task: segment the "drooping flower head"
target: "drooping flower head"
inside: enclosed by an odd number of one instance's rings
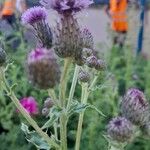
[[[23,24],[28,24],[33,25],[33,24],[38,22],[42,20],[45,20],[47,16],[46,11],[46,9],[44,7],[36,6],[34,7],[33,7],[24,12],[21,18]]]
[[[117,118],[113,118],[109,123],[107,127],[107,133],[110,138],[114,141],[121,142],[121,143],[124,142],[122,143],[129,141],[131,139],[133,132],[133,126],[126,118],[122,117],[115,117]]]
[[[44,48],[36,48],[36,49],[30,52],[28,56],[27,63],[27,68],[29,80],[33,85],[41,89],[47,89],[52,88],[59,82],[60,78],[60,69],[53,51],[52,49],[48,50]]]
[[[48,9],[52,9],[56,10],[59,14],[70,13],[77,12],[82,11],[80,10],[90,7],[88,6],[94,2],[91,0],[41,0],[41,4],[47,8]]]
[[[141,126],[145,124],[149,119],[149,104],[146,99],[144,93],[140,91],[137,89],[129,89],[126,94],[122,100],[121,105],[121,109],[122,115],[132,122],[133,124]]]
[[[39,113],[38,106],[37,102],[36,101],[33,97],[25,97],[21,99],[20,102],[21,104],[26,110],[30,115],[35,115]]]

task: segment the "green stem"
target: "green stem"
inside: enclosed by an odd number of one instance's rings
[[[73,99],[74,94],[76,85],[77,84],[78,76],[80,70],[80,66],[76,65],[73,78],[71,87],[68,100],[67,109],[68,110],[70,106]]]
[[[78,124],[77,133],[76,137],[75,150],[79,150],[80,149],[80,145],[82,130],[82,128],[84,116],[84,110],[79,116],[79,120]],[[82,84],[82,90],[81,103],[86,104],[87,103],[88,95],[89,95],[88,88],[88,84],[86,83],[84,84]]]
[[[67,150],[67,118],[65,114],[63,113],[61,117],[60,118],[60,131],[61,145],[61,150]]]
[[[124,148],[122,147],[118,148],[120,147],[110,146],[109,150],[124,150]]]
[[[7,93],[10,98],[20,112],[23,116],[28,122],[37,132],[50,146],[55,146],[53,147],[59,148],[59,145],[56,143],[44,132],[42,130],[37,124],[31,117],[25,109],[20,103],[18,99],[16,97],[13,91],[12,92],[10,87],[9,89],[9,86],[5,77],[5,76],[4,72],[2,68],[0,68],[1,69],[0,71],[1,75],[0,73],[2,79],[1,83],[3,84],[4,82],[4,89]]]
[[[71,64],[72,60],[70,58],[66,58],[64,61],[64,67],[63,72],[61,76],[60,84],[60,88],[59,93],[60,91],[59,95],[59,99],[61,102],[61,106],[64,107],[65,105],[65,99],[66,101],[65,97],[67,84],[67,77],[69,72],[69,68]]]
[[[88,89],[88,84],[87,83],[83,84],[82,85],[82,90],[81,103],[86,104],[90,93],[93,88],[95,85],[97,81],[98,77],[99,76],[95,76],[95,77],[92,82],[90,86],[89,87]],[[79,116],[79,120],[78,124],[77,133],[75,146],[75,150],[79,150],[80,148],[80,144],[82,131],[82,127],[83,123],[84,115],[85,112],[83,111]]]
[[[64,67],[63,72],[61,76],[60,84],[59,95],[60,104],[63,110],[65,111],[66,99],[66,95],[67,81],[67,77],[69,72],[69,68],[71,64],[72,60],[70,58],[66,58],[64,62]],[[61,146],[61,150],[67,150],[67,120],[66,113],[64,112],[62,112],[62,114],[60,118],[60,134]]]

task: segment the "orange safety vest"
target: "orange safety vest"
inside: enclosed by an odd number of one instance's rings
[[[5,0],[2,11],[2,16],[6,16],[13,15],[15,11],[16,0]]]
[[[110,11],[112,18],[112,30],[119,32],[127,31],[128,29],[127,14],[126,15],[127,5],[127,0],[110,0]],[[119,3],[116,2],[120,1],[119,2]]]

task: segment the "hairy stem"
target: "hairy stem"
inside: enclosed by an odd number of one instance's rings
[[[121,147],[110,146],[109,150],[125,150],[123,149],[125,148]]]
[[[68,110],[70,106],[73,99],[74,94],[76,85],[77,83],[78,76],[80,68],[80,66],[76,65],[73,78],[71,87],[68,100],[67,108]]]
[[[71,64],[72,60],[70,58],[66,58],[64,61],[64,67],[61,77],[60,84],[60,88],[59,93],[60,91],[59,95],[59,99],[61,102],[61,106],[64,107],[66,102],[65,103],[66,99],[66,93],[67,83],[67,79],[69,71],[69,68]]]
[[[66,58],[64,61],[64,67],[61,77],[60,85],[59,94],[60,105],[65,112],[66,107],[65,109],[66,105],[65,107],[66,103],[66,93],[67,83],[67,79],[69,71],[69,68],[71,64],[72,60],[70,58]],[[64,112],[62,112],[62,114],[60,118],[60,134],[61,146],[61,150],[67,150],[67,120],[66,113]]]
[[[10,98],[20,112],[23,116],[28,122],[36,131],[50,146],[50,147],[52,146],[58,148],[59,148],[59,145],[52,140],[54,139],[52,139],[44,132],[42,130],[37,124],[31,117],[25,109],[20,103],[19,101],[12,90],[9,86],[5,77],[5,74],[3,69],[1,67],[0,69],[0,74],[2,81],[1,79],[1,83],[4,89],[7,93]]]
[[[82,130],[82,128],[84,116],[84,111],[80,113],[82,114],[79,115],[79,119],[77,131],[76,140],[75,146],[75,150],[79,150],[80,149],[80,145]],[[86,104],[87,103],[88,95],[89,95],[88,88],[88,84],[86,83],[84,84],[82,84],[82,90],[81,103]]]
[[[97,81],[98,76],[95,76],[95,77],[92,82],[90,86],[88,88],[88,84],[86,83],[82,84],[82,92],[81,99],[81,103],[86,104],[90,93],[93,88],[95,85]],[[85,113],[84,111],[80,113],[82,114],[79,115],[79,119],[77,131],[76,140],[75,146],[75,150],[79,150],[80,148],[80,144],[82,131],[82,127],[84,118],[84,113]]]

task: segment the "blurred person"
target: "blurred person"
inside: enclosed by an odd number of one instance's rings
[[[113,43],[114,45],[118,44],[120,47],[121,49],[124,45],[124,44],[126,37],[128,29],[127,15],[126,12],[128,4],[128,1],[126,0],[110,0],[109,3],[106,8],[106,12],[109,17],[111,20],[111,28],[114,32]]]
[[[15,18],[15,8],[16,0],[5,0],[1,7],[1,16],[0,16],[2,20],[4,20],[9,24],[10,24],[12,27],[16,19]]]
[[[16,0],[16,7],[17,11],[19,14],[20,15],[26,11],[27,9],[26,1],[24,0]]]

